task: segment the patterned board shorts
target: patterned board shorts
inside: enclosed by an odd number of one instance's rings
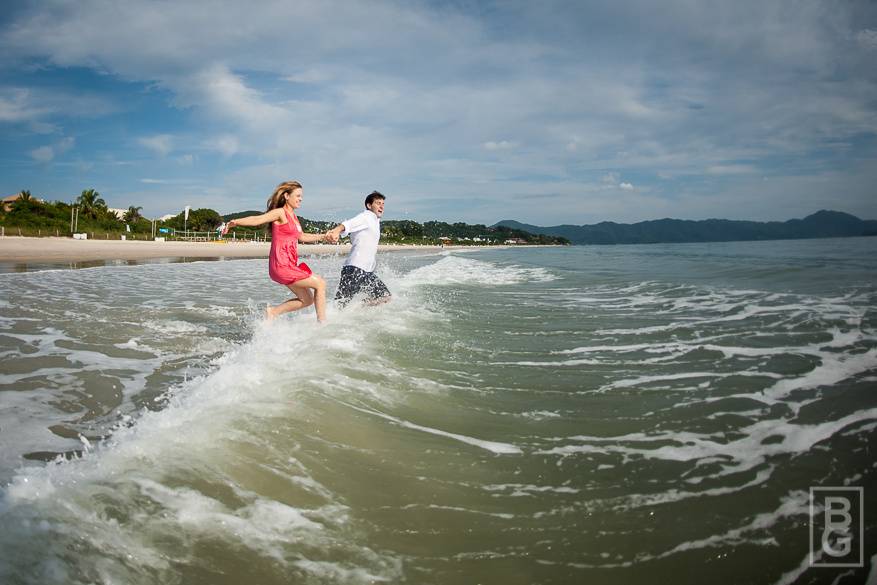
[[[367,272],[355,266],[347,265],[342,268],[339,286],[334,299],[343,306],[350,302],[355,295],[362,294],[365,300],[372,300],[391,296],[390,292],[384,283],[376,276],[374,272]]]

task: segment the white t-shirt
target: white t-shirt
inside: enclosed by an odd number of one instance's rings
[[[344,230],[340,236],[350,236],[352,249],[344,265],[351,265],[368,272],[374,272],[376,265],[376,256],[380,235],[380,219],[371,210],[366,210],[356,216],[343,222]]]

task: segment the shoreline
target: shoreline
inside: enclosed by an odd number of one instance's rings
[[[0,236],[0,264],[38,264],[95,263],[109,261],[151,261],[163,259],[248,259],[267,258],[271,242],[235,242],[226,240],[219,242],[161,242],[137,240],[124,241],[118,240],[74,240],[69,238]],[[414,252],[427,251],[431,252],[455,249],[500,249],[508,247],[504,245],[492,246],[453,246],[381,244],[378,252]],[[299,253],[301,257],[347,254],[351,244],[299,244]]]

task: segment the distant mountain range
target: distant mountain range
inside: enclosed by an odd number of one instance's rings
[[[877,220],[863,220],[843,212],[822,210],[803,219],[794,219],[783,222],[759,222],[713,219],[696,221],[672,219],[662,219],[629,224],[606,222],[590,225],[561,225],[545,227],[522,223],[512,220],[504,220],[494,224],[533,233],[564,237],[574,244],[630,244],[708,242],[870,236],[877,235]]]

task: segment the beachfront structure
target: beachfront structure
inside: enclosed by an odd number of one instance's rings
[[[23,193],[21,192],[10,196],[4,197],[0,203],[3,207],[4,212],[10,212],[13,203],[21,198]],[[41,203],[45,203],[44,199],[33,198],[34,201]]]
[[[14,202],[21,198],[22,193],[17,193],[17,194],[9,196],[3,198],[2,203],[3,207],[6,212],[10,211]]]
[[[525,244],[528,242],[524,239],[520,238],[509,238],[511,239],[506,239],[504,243],[507,244],[512,245],[521,244]]]
[[[5,197],[2,200],[3,209],[7,212],[11,210],[11,205],[21,197],[21,193]]]

